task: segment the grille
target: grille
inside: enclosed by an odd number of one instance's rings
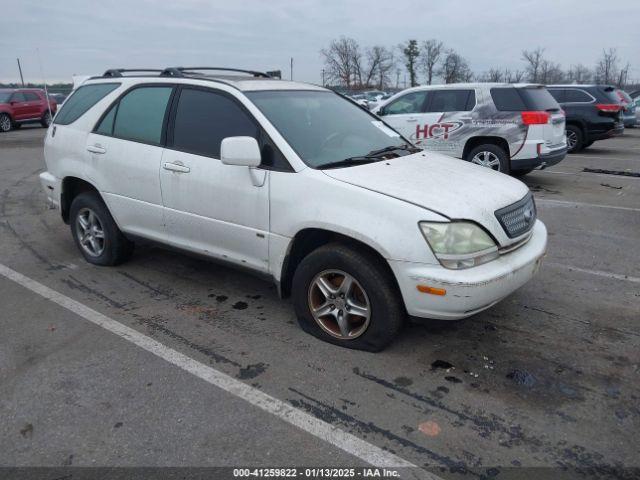
[[[498,210],[495,213],[496,217],[510,239],[515,238],[529,231],[534,225],[537,215],[535,204],[532,195],[529,194],[521,200],[511,205]]]

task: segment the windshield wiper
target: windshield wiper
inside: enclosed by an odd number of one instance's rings
[[[322,165],[318,168],[326,169],[331,168],[336,168],[350,165],[372,163],[381,160],[381,158],[384,154],[393,152],[399,150],[401,150],[413,153],[420,151],[420,149],[408,144],[403,144],[401,145],[384,147],[383,149],[374,150],[363,156],[354,156],[335,162]]]

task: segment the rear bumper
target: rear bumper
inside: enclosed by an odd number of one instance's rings
[[[464,270],[450,270],[438,265],[393,261],[389,262],[398,282],[409,317],[455,320],[468,317],[488,308],[495,304],[529,281],[536,272],[546,251],[547,239],[546,227],[538,220],[533,229],[531,237],[526,244],[519,248],[483,265]],[[440,296],[421,292],[416,289],[418,284],[446,290],[446,295]]]
[[[540,167],[544,168],[558,164],[562,160],[564,159],[567,154],[567,150],[566,146],[555,150],[552,150],[545,154],[542,154],[534,158],[514,159],[511,160],[511,170],[528,170]]]
[[[39,175],[41,185],[47,198],[47,202],[51,208],[59,209],[60,207],[61,184],[61,180],[56,177],[48,172],[44,172]]]
[[[613,128],[609,130],[602,132],[589,132],[588,137],[590,141],[595,141],[602,140],[622,135],[624,132],[624,127],[625,127],[623,123],[619,123]]]

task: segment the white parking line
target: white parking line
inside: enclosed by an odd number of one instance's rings
[[[576,154],[572,154],[569,158],[575,158],[596,159],[600,159],[618,161],[638,161],[638,157],[625,158],[605,156],[587,155]]]
[[[546,204],[550,206],[571,207],[585,207],[594,208],[613,209],[618,210],[640,212],[640,208],[619,206],[612,205],[596,204],[580,202],[569,201],[550,199],[539,197],[535,197],[535,202],[538,204]]]
[[[167,346],[92,309],[87,306],[53,290],[38,282],[15,271],[0,263],[0,275],[51,301],[96,325],[97,325],[207,382],[249,403],[374,466],[394,468],[406,467],[416,469],[409,472],[403,471],[403,475],[409,474],[413,478],[436,480],[443,480],[438,477],[397,456],[291,406],[284,402],[262,392],[217,370],[195,360]]]
[[[613,279],[632,282],[635,283],[640,283],[640,277],[636,277],[596,270],[585,269],[573,266],[552,262],[545,262],[545,265],[548,265],[554,267],[564,268],[569,270],[603,277]]]

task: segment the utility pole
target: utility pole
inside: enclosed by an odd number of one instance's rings
[[[292,82],[293,78],[293,57],[291,57],[290,60],[290,79]]]
[[[21,59],[17,58],[17,62],[19,70],[21,81],[22,87],[24,87],[24,81],[22,72],[21,67],[20,60]]]
[[[325,70],[323,67],[322,72],[322,85],[324,88],[325,84]]]

